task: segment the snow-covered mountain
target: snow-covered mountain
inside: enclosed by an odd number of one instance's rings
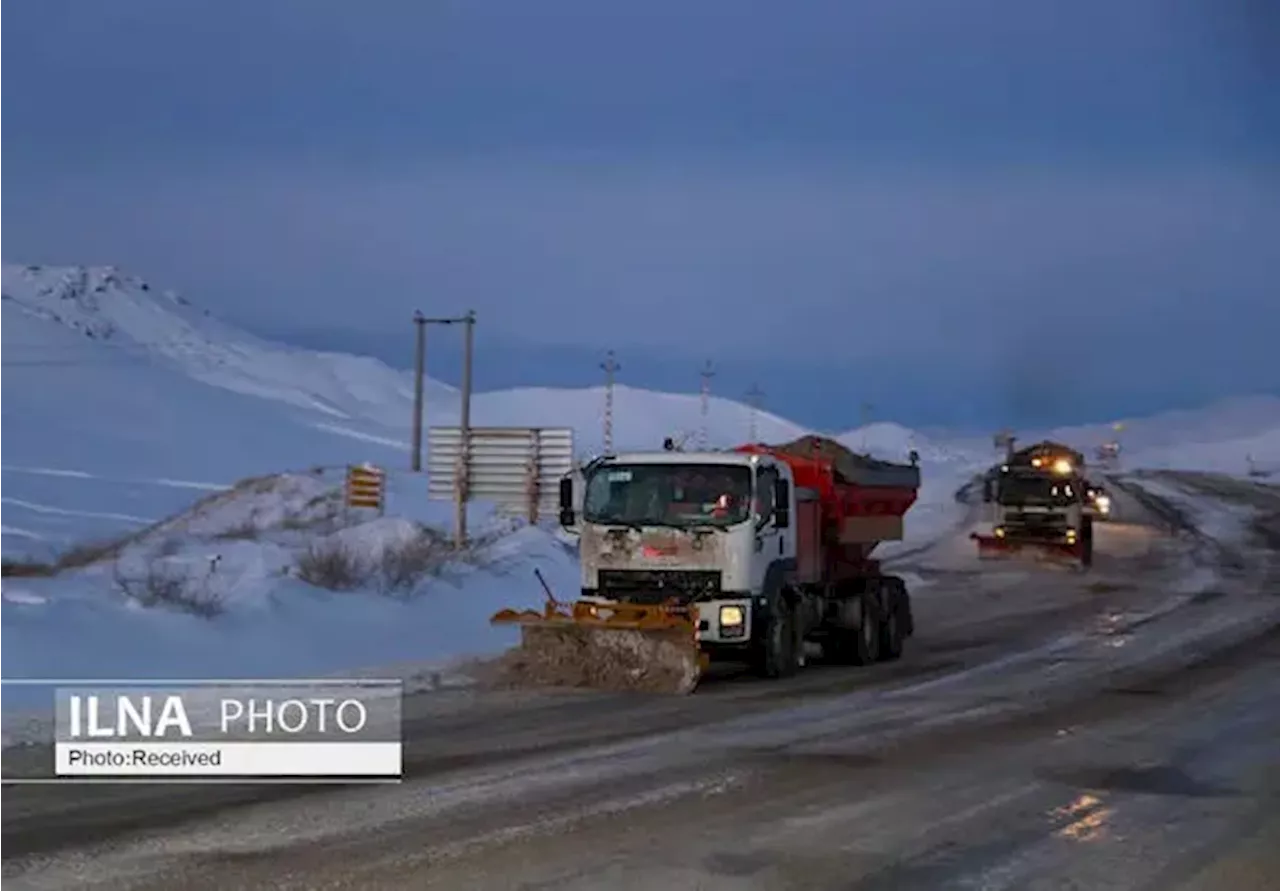
[[[406,407],[412,398],[412,374],[395,370],[372,358],[299,349],[266,341],[224,323],[172,291],[156,289],[143,280],[111,267],[48,267],[4,265],[3,288],[6,324],[17,312],[35,320],[49,321],[125,355],[156,361],[201,382],[235,392],[277,401],[342,421],[362,419],[393,427],[407,422]],[[4,338],[8,356],[25,359],[39,352],[48,359],[51,344]],[[432,380],[426,399],[450,403],[456,396],[453,388]],[[63,357],[78,362],[79,355]]]
[[[366,439],[371,432],[391,435],[397,445],[407,438],[411,415],[412,375],[369,357],[306,350],[268,341],[224,323],[172,291],[163,291],[112,267],[40,267],[4,266],[5,364],[20,381],[43,379],[54,366],[75,369],[124,366],[131,360],[224,390],[282,404],[314,427]],[[522,388],[473,396],[473,422],[481,424],[574,426],[588,451],[599,444],[604,395],[602,387],[565,390]],[[702,423],[699,398],[618,386],[615,396],[615,440],[620,447],[648,445],[658,433],[695,433]],[[738,402],[712,397],[707,425],[712,440],[746,438],[751,411]],[[453,387],[429,379],[425,398],[428,423],[456,423],[458,394]],[[766,438],[799,436],[803,428],[762,411],[757,421],[760,434]]]
[[[263,471],[350,461],[354,446],[376,460],[392,460],[400,451],[399,438],[387,424],[399,403],[408,406],[407,377],[371,360],[303,351],[263,341],[224,325],[179,298],[111,269],[5,267],[3,277],[3,345],[4,547],[7,552],[26,543],[60,547],[72,538],[103,536],[168,515],[190,501],[192,489],[215,488]]]
[[[7,552],[33,544],[62,547],[72,538],[115,534],[121,528],[159,519],[186,505],[193,489],[216,489],[255,474],[368,459],[397,468],[407,463],[412,394],[412,375],[369,357],[313,351],[265,340],[221,321],[183,297],[112,267],[46,267],[5,265],[3,271],[4,548]],[[1246,453],[1263,462],[1275,460],[1280,400],[1264,397],[1126,422],[1127,452],[1160,466],[1192,463],[1242,471]],[[471,415],[477,425],[566,426],[574,428],[580,453],[600,449],[604,388],[574,389],[525,388],[476,394]],[[929,490],[946,486],[992,454],[985,443],[924,435],[893,423],[876,423],[838,436],[853,449],[901,460],[913,449],[922,456]],[[697,435],[703,423],[698,395],[662,393],[621,385],[615,389],[614,437],[617,448],[653,448],[665,435]],[[724,447],[748,439],[753,410],[733,400],[711,397],[706,425],[711,444]],[[426,393],[427,424],[456,424],[459,393],[447,384],[429,380]],[[760,439],[786,440],[811,431],[780,416],[760,411],[754,421]],[[1054,436],[1089,448],[1108,437],[1107,424],[1051,431]],[[941,488],[928,496],[946,500]]]
[[[412,396],[412,374],[368,357],[301,349],[263,339],[225,323],[172,291],[162,290],[113,267],[46,267],[5,265],[3,278],[6,366],[19,381],[43,379],[54,366],[78,370],[125,366],[131,359],[214,387],[300,409],[310,423],[354,435],[368,424],[407,437]],[[604,395],[602,386],[572,389],[520,388],[474,395],[473,419],[476,424],[573,426],[587,451],[599,448]],[[621,385],[615,388],[615,442],[619,448],[652,446],[656,435],[696,435],[703,423],[698,395],[663,393]],[[706,423],[712,444],[725,445],[746,440],[752,425],[751,408],[737,401],[711,396]],[[847,434],[851,444],[900,456],[915,447],[924,454],[932,447],[916,433],[894,423],[880,423]],[[458,390],[429,379],[425,398],[429,423],[456,422]],[[791,438],[810,431],[777,415],[760,411],[755,420],[759,437],[768,440]]]
[[[45,267],[5,265],[3,272],[4,537],[6,552],[37,541],[60,547],[76,536],[112,535],[119,527],[160,519],[187,503],[191,489],[216,488],[261,472],[370,459],[394,467],[407,463],[412,397],[412,374],[367,357],[311,351],[265,340],[225,323],[183,297],[112,267]],[[563,390],[528,388],[476,394],[471,415],[477,425],[572,426],[582,453],[600,449],[604,393],[599,387]],[[700,397],[618,386],[615,393],[614,441],[619,448],[655,446],[664,435],[696,435],[702,424]],[[749,437],[752,409],[731,400],[712,397],[706,422],[711,443],[726,446]],[[425,397],[427,424],[456,424],[459,397],[455,388],[429,380]],[[868,448],[904,458],[913,436],[895,425],[877,425],[868,431]],[[790,439],[809,431],[783,418],[761,411],[754,422],[761,439]],[[921,442],[921,453],[933,458],[938,451]]]

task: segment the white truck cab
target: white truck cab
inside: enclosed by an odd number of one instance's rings
[[[561,524],[580,536],[581,599],[592,602],[696,605],[698,642],[709,647],[741,648],[752,642],[755,618],[769,608],[768,599],[795,564],[796,542],[790,522],[795,513],[794,481],[789,465],[770,456],[732,452],[693,452],[665,451],[624,453],[597,458],[581,469],[579,498],[572,478],[561,482]]]

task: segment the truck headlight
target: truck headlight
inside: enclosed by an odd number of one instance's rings
[[[1076,530],[1072,529],[1068,529],[1066,532],[1066,538],[1068,543],[1075,543],[1077,536]]]
[[[744,612],[742,607],[734,605],[720,606],[719,617],[719,623],[722,627],[729,626],[741,626],[744,622]]]
[[[1004,538],[1006,534],[1006,530],[1002,527],[997,527],[994,529],[994,533],[997,538]]]
[[[1105,496],[1098,496],[1096,500],[1097,507],[1104,513],[1109,512],[1111,501],[1109,497]]]

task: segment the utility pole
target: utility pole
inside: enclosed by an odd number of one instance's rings
[[[608,350],[605,361],[599,366],[605,371],[606,377],[604,414],[603,419],[603,449],[605,454],[613,454],[613,421],[615,374],[622,367],[617,363],[614,351]]]
[[[429,324],[442,325],[464,324],[464,347],[459,428],[460,442],[458,465],[455,469],[455,548],[462,549],[467,543],[466,504],[468,500],[469,472],[470,466],[471,408],[473,368],[475,312],[471,310],[461,317],[441,318],[424,318],[420,312],[415,313],[414,322],[418,325],[414,417],[413,462],[414,470],[421,470],[422,395],[424,379],[425,326]]]
[[[416,472],[422,471],[422,451],[425,361],[425,329],[427,320],[420,311],[415,311],[413,318],[415,330],[414,395],[412,423],[411,471]]]
[[[460,466],[455,497],[455,547],[461,551],[467,543],[467,528],[466,505],[469,499],[469,486],[471,422],[471,405],[473,378],[474,332],[476,317],[475,310],[469,310],[462,320],[464,327],[464,363],[462,383],[460,418]]]
[[[757,442],[758,430],[758,416],[762,400],[765,395],[758,385],[753,383],[751,389],[747,391],[746,396],[750,407],[749,426],[749,442],[753,443]]]
[[[701,373],[702,381],[700,407],[701,415],[700,442],[699,451],[707,451],[709,447],[708,419],[709,415],[709,407],[711,380],[715,375],[712,362],[708,358]]]

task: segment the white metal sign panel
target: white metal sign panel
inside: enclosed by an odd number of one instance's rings
[[[530,484],[535,485],[539,513],[558,510],[558,481],[575,467],[572,428],[475,427],[470,430],[469,500],[494,502],[501,507],[526,507],[531,501]],[[453,500],[463,442],[459,427],[431,427],[428,431],[428,496],[434,500]]]

